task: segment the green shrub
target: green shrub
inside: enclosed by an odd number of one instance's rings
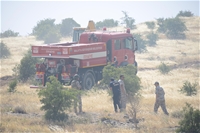
[[[170,69],[170,67],[164,63],[162,61],[161,63],[158,67],[159,71],[163,74],[165,74],[169,73]]]
[[[165,26],[165,19],[163,18],[158,18],[157,21],[158,26],[159,26],[157,31],[161,33],[165,33],[167,30]]]
[[[148,46],[154,46],[158,43],[155,42],[158,40],[158,35],[152,32],[148,34],[147,37],[148,41],[146,42],[150,45]]]
[[[17,84],[17,80],[16,79],[10,82],[8,92],[15,92],[16,90],[15,91]]]
[[[75,100],[76,100],[76,96],[78,92],[77,92],[73,89],[69,89],[63,88],[62,84],[58,81],[56,77],[52,76],[50,76],[50,80],[51,81],[47,82],[47,87],[42,89],[38,92],[39,97],[41,98],[40,101],[43,105],[41,108],[41,110],[47,111],[45,113],[45,119],[47,120],[60,121],[64,121],[68,119],[68,115],[64,112],[72,106],[72,101]]]
[[[185,39],[186,37],[184,33],[184,31],[188,30],[187,29],[184,23],[177,17],[176,18],[172,18],[164,19],[163,18],[157,19],[157,20],[159,27],[157,31],[163,33],[165,33],[168,38],[171,39]]]
[[[179,126],[177,130],[175,131],[178,133],[200,133],[200,110],[198,109],[194,109],[190,104],[186,103],[186,105],[183,109],[184,114],[184,118],[179,122]]]
[[[44,40],[45,45],[46,44],[51,43],[55,43],[59,42],[61,37],[60,34],[59,34],[53,30],[50,31],[45,35]]]
[[[2,58],[6,58],[10,56],[10,52],[8,47],[7,46],[7,45],[2,42],[0,44],[0,60]]]
[[[48,37],[48,33],[53,31],[55,33],[59,34],[59,28],[55,23],[55,19],[47,19],[39,21],[35,27],[33,29],[32,34],[37,37],[35,38],[38,40],[46,40],[44,39]]]
[[[155,27],[155,23],[153,22],[147,22],[144,24],[146,24],[148,28],[153,30]]]
[[[137,51],[141,53],[146,52],[147,51],[146,46],[147,42],[143,39],[142,38],[140,34],[135,34],[133,35],[134,37],[137,41],[138,46],[138,50]]]
[[[11,30],[8,30],[0,34],[1,38],[12,37],[16,37],[20,34],[17,32],[15,32]]]
[[[21,60],[19,65],[15,66],[17,67],[12,70],[16,69],[15,70],[15,72],[18,72],[18,74],[17,74],[20,80],[25,81],[26,81],[32,76],[35,74],[35,65],[38,61],[40,59],[32,57],[31,49],[29,49],[25,55]]]
[[[125,77],[125,78],[124,82],[126,86],[126,90],[128,94],[133,96],[134,95],[138,92],[139,89],[140,91],[140,81],[139,77],[138,77],[134,74],[136,74],[136,68],[132,65],[129,64],[128,66],[117,68],[110,65],[105,66],[103,70],[103,77],[102,82],[108,85],[109,85],[111,77],[115,78],[117,80],[119,79],[120,75],[124,75]]]
[[[95,27],[98,29],[105,27],[114,27],[118,26],[118,21],[116,21],[113,19],[105,19],[102,21],[96,22]]]
[[[60,25],[60,33],[63,37],[72,35],[73,27],[80,27],[80,23],[79,25],[73,18],[65,18],[67,19],[63,19],[61,24]]]
[[[196,95],[197,93],[197,89],[198,83],[196,82],[192,84],[188,81],[185,81],[181,89],[180,90],[181,93],[186,93],[187,97],[188,96]]]
[[[191,17],[195,15],[189,11],[180,11],[177,15],[176,17]]]

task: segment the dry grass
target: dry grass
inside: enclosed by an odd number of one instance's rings
[[[175,112],[180,111],[187,101],[189,103],[196,108],[200,108],[200,92],[198,89],[198,95],[189,97],[179,93],[178,91],[186,80],[190,82],[199,82],[199,66],[193,63],[199,61],[200,52],[199,43],[199,17],[195,17],[191,18],[181,18],[185,23],[188,29],[186,32],[187,40],[168,40],[165,36],[161,35],[156,47],[147,47],[148,52],[141,54],[136,53],[136,61],[137,59],[139,69],[143,69],[142,71],[138,71],[138,75],[141,80],[142,89],[141,91],[143,98],[141,99],[140,110],[137,117],[145,119],[138,124],[139,129],[137,130],[133,129],[117,128],[105,125],[101,123],[95,124],[90,123],[84,124],[76,124],[72,126],[68,125],[63,126],[65,131],[81,133],[98,133],[107,132],[132,133],[130,132],[139,133],[157,133],[174,132],[173,127],[178,126],[179,118],[174,118],[171,114]],[[7,92],[8,86],[1,86],[0,92],[1,96],[1,118],[0,131],[9,132],[51,132],[49,128],[49,123],[45,122],[43,119],[44,112],[40,110],[41,104],[38,97],[36,89],[30,89],[28,84],[18,84],[16,90],[18,92],[12,93]],[[98,90],[96,91],[89,91],[88,94],[83,96],[83,110],[88,113],[98,113],[100,118],[107,117],[117,120],[124,121],[123,113],[114,113],[112,101],[106,90]],[[36,41],[34,37],[31,36],[27,37],[5,38],[1,39],[10,49],[12,56],[7,59],[1,59],[1,68],[0,77],[7,75],[12,75],[12,68],[18,63],[19,63],[25,53],[31,44],[39,44],[43,42],[39,41]],[[158,80],[164,89],[166,94],[166,103],[170,116],[165,116],[160,108],[157,116],[153,112],[153,108],[155,100],[154,88],[153,83]],[[177,66],[184,64],[184,65],[172,70],[166,75],[161,74],[157,68],[161,61],[171,66]],[[139,33],[144,35],[151,31],[148,30],[146,24],[142,22],[142,24],[137,25],[137,29],[132,33]],[[20,107],[25,110],[28,114],[17,114],[9,113],[17,107]],[[69,41],[72,38],[62,38],[61,42]],[[124,27],[113,28],[117,31],[124,30]]]

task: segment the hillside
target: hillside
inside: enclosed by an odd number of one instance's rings
[[[140,110],[137,117],[141,120],[138,125],[139,129],[135,130],[133,124],[125,122],[127,121],[122,113],[114,113],[112,101],[106,90],[100,90],[95,91],[91,90],[86,96],[83,96],[83,109],[86,113],[82,116],[77,117],[72,114],[68,123],[55,125],[49,122],[44,121],[43,116],[44,112],[40,110],[41,104],[37,95],[37,90],[29,88],[29,84],[24,84],[20,83],[17,87],[17,93],[7,93],[8,84],[4,85],[1,84],[0,93],[1,91],[1,117],[0,132],[68,132],[83,132],[87,133],[102,132],[119,132],[128,133],[132,132],[145,133],[159,133],[174,132],[181,118],[179,117],[175,118],[172,114],[178,114],[186,102],[190,103],[193,107],[198,108],[200,107],[200,92],[198,87],[198,95],[189,97],[179,93],[178,91],[183,85],[184,81],[188,81],[192,83],[199,82],[199,76],[200,72],[199,68],[200,60],[199,61],[200,53],[199,42],[200,30],[199,32],[200,27],[199,23],[200,21],[200,17],[192,17],[186,18],[182,18],[188,30],[185,32],[187,40],[168,40],[165,35],[159,33],[159,39],[155,47],[147,47],[147,52],[143,53],[136,53],[136,59],[138,63],[138,76],[141,80],[142,91],[141,92],[143,98],[140,103]],[[9,47],[11,53],[11,57],[7,59],[1,59],[0,73],[0,77],[11,76],[13,74],[12,70],[15,65],[18,64],[23,57],[24,53],[30,48],[30,45],[43,43],[37,40],[32,35],[27,37],[16,37],[4,38],[0,39]],[[158,81],[165,90],[166,106],[170,114],[169,116],[165,116],[160,107],[158,115],[153,114],[153,107],[155,99],[154,88],[153,82]],[[142,34],[144,36],[150,32],[145,23],[137,24],[137,29],[130,32]],[[164,75],[160,73],[157,67],[162,62],[173,67],[169,74]],[[19,107],[27,112],[27,114],[10,113],[17,107]],[[115,30],[124,30],[124,27],[112,28]],[[62,41],[70,41],[70,38],[63,38]]]

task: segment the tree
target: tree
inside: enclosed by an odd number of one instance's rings
[[[15,66],[16,67],[12,70],[16,72],[17,77],[19,77],[19,79],[23,81],[27,81],[29,78],[35,74],[35,65],[38,61],[39,60],[38,58],[34,58],[31,56],[31,52],[32,52],[30,48],[21,60],[19,65]]]
[[[54,31],[56,30],[51,29],[50,30],[44,37],[44,43],[48,44],[49,43],[55,43],[59,42],[61,37],[59,33],[57,32]]]
[[[54,34],[60,34],[59,31],[58,27],[59,26],[55,25],[54,21],[55,23],[55,19],[44,19],[46,20],[42,20],[37,23],[37,26],[34,27],[32,33],[35,37],[36,35],[36,39],[39,40],[45,40],[46,42],[47,38],[51,38],[51,34],[48,32],[54,32]],[[58,40],[56,37],[56,41]],[[55,42],[54,39],[53,41]]]
[[[149,45],[150,46],[155,46],[156,44],[157,39],[158,41],[158,35],[153,32],[150,33],[146,36],[148,40],[147,42]]]
[[[60,32],[62,36],[68,36],[72,35],[73,27],[80,27],[80,23],[79,25],[75,20],[72,19],[74,18],[67,18],[63,20],[62,21],[62,22],[60,26]]]
[[[193,12],[192,14],[191,11],[179,11],[179,12],[176,17],[190,17],[194,16]]]
[[[129,64],[128,66],[117,68],[113,66],[111,64],[106,66],[105,66],[103,70],[103,77],[102,82],[106,84],[109,84],[111,77],[116,78],[114,79],[119,79],[119,77],[122,73],[126,78],[124,82],[126,85],[126,90],[129,95],[134,95],[140,88],[140,81],[139,77],[138,77],[134,74],[136,74],[136,69],[133,65]]]
[[[147,51],[146,46],[147,42],[143,39],[142,40],[142,36],[139,34],[135,34],[133,35],[134,37],[137,41],[138,47],[138,52],[143,53],[141,52],[146,52]]]
[[[155,27],[155,23],[153,22],[147,22],[145,23],[149,29],[153,30]]]
[[[177,127],[179,128],[175,131],[178,133],[199,133],[200,131],[200,110],[198,109],[194,109],[191,105],[191,104],[186,103],[186,105],[187,106],[183,107],[184,118],[179,122],[180,127]]]
[[[173,39],[185,39],[186,37],[184,33],[185,29],[186,31],[187,29],[185,25],[180,19],[176,17],[177,18],[170,18],[166,19],[160,18],[162,19],[157,19],[159,27],[158,30],[158,32],[165,33],[168,38]]]
[[[165,23],[165,19],[163,18],[158,18],[157,21],[157,23],[159,26],[157,31],[161,33],[165,33],[167,29],[166,30]]]
[[[184,23],[178,18],[168,18],[170,19],[166,19],[165,22],[165,26],[167,30],[166,33],[167,37],[171,39],[185,39],[185,34],[183,33],[186,29],[187,31],[187,29]]]
[[[136,76],[136,69],[133,65],[129,64],[129,65],[123,67],[117,68],[113,66],[109,65],[105,66],[103,70],[103,78],[102,82],[108,84],[109,84],[111,77],[114,77],[115,79],[119,79],[120,75],[124,75],[125,79],[124,80],[125,88],[128,95],[127,97],[128,102],[130,102],[131,107],[129,109],[129,113],[131,116],[133,121],[136,122],[137,120],[137,113],[139,110],[140,109],[139,104],[141,95],[138,93],[141,87],[140,84],[140,80],[138,76]],[[137,125],[135,122],[135,126],[137,127]]]
[[[0,59],[9,57],[10,56],[10,52],[9,49],[5,43],[1,42],[0,45]]]
[[[68,115],[64,112],[72,106],[73,99],[75,99],[76,93],[73,89],[64,89],[62,85],[57,79],[56,77],[52,76],[50,76],[50,80],[51,81],[47,82],[47,87],[40,90],[38,94],[41,99],[40,98],[40,102],[44,105],[41,108],[41,110],[45,110],[45,119],[47,120],[60,121],[64,121],[68,119]]]
[[[122,24],[126,24],[126,27],[132,29],[136,28],[135,27],[134,22],[135,24],[135,19],[131,17],[129,17],[127,12],[126,11],[122,11],[122,12],[124,15],[125,16],[121,18],[122,20]]]
[[[12,37],[16,37],[20,34],[17,32],[15,32],[11,30],[8,30],[4,31],[4,32],[0,34],[1,38]]]
[[[118,21],[116,21],[113,19],[105,19],[105,20],[97,22],[95,25],[97,29],[99,29],[105,27],[114,27],[118,26]]]

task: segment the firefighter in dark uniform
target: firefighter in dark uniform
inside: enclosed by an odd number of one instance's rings
[[[120,97],[120,86],[119,82],[115,81],[114,82],[114,78],[111,78],[111,81],[109,86],[112,91],[113,95],[113,103],[115,112],[118,112],[118,107],[120,111],[121,110]]]

